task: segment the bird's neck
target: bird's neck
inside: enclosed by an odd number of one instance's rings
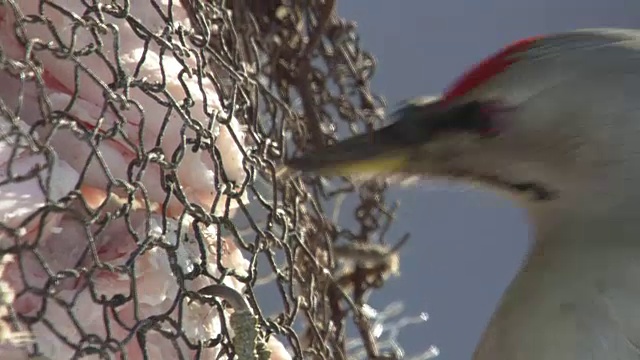
[[[533,240],[522,268],[516,278],[521,278],[521,286],[527,287],[537,283],[548,288],[543,294],[551,295],[562,293],[574,299],[570,301],[593,301],[589,296],[593,296],[605,287],[614,283],[621,286],[634,286],[638,291],[636,300],[640,305],[640,282],[636,281],[623,285],[619,284],[619,279],[626,279],[631,272],[640,277],[640,211],[621,206],[609,208],[607,212],[591,211],[559,212],[551,212],[544,217],[532,218],[533,223],[532,230]]]
[[[536,202],[526,201],[521,203],[527,211],[535,236],[538,241],[550,238],[558,238],[560,233],[581,231],[587,227],[598,229],[617,223],[634,224],[640,222],[640,174],[635,174],[639,169],[615,168],[606,167],[599,176],[599,180],[586,183],[578,181],[568,182],[561,185],[555,198],[550,201],[540,201]]]
[[[517,359],[522,360],[545,359],[551,360],[570,359],[638,359],[639,351],[635,344],[640,344],[640,318],[636,315],[640,302],[640,247],[640,218],[635,218],[625,213],[590,217],[554,214],[565,217],[552,222],[538,224],[534,234],[536,238],[521,269],[506,291],[497,310],[484,334],[474,359]]]
[[[581,214],[577,216],[557,214],[554,219],[544,218],[545,222],[539,222],[532,229],[533,240],[522,271],[535,270],[553,271],[570,274],[577,277],[594,277],[619,276],[621,271],[625,271],[626,261],[630,263],[639,263],[640,253],[640,214],[624,212],[620,214],[613,212],[608,214],[596,214],[592,216]]]

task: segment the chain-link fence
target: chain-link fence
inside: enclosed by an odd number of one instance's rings
[[[371,182],[355,185],[345,180],[329,182],[317,177],[276,179],[276,166],[284,157],[329,143],[339,134],[364,131],[380,124],[384,103],[368,89],[375,63],[371,55],[361,49],[354,24],[337,17],[334,1],[61,0],[0,0],[0,257],[0,359],[48,358],[143,359],[289,358],[316,359],[395,358],[380,349],[371,311],[366,310],[368,295],[398,270],[398,249],[404,239],[384,239],[393,218],[393,205],[385,199],[385,184]]]

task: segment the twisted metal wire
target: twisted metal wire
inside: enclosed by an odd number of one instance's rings
[[[89,249],[96,248],[95,240],[107,223],[130,218],[134,197],[143,196],[147,216],[152,216],[146,193],[140,180],[148,164],[160,164],[167,196],[161,210],[166,215],[170,197],[177,197],[185,207],[180,217],[188,215],[195,219],[193,227],[179,230],[190,233],[203,248],[200,225],[216,225],[219,236],[232,236],[252,263],[246,277],[228,271],[219,261],[216,265],[225,276],[231,276],[246,285],[245,299],[262,337],[277,333],[296,359],[347,359],[353,342],[349,334],[357,334],[368,359],[384,359],[398,356],[380,351],[371,318],[363,311],[370,293],[383,285],[388,276],[398,269],[397,251],[392,246],[405,241],[385,239],[396,206],[385,198],[386,184],[374,182],[354,184],[345,179],[330,182],[310,174],[292,179],[277,179],[275,170],[283,158],[331,143],[341,134],[367,131],[382,123],[384,100],[370,91],[369,83],[375,69],[375,59],[360,47],[355,24],[338,17],[333,0],[288,1],[284,0],[248,0],[226,1],[172,0],[187,10],[193,31],[188,31],[172,22],[171,14],[166,14],[166,30],[159,38],[129,13],[130,1],[81,0],[87,11],[79,16],[58,8],[59,13],[72,19],[73,26],[94,33],[97,39],[118,38],[118,29],[107,22],[111,16],[128,20],[145,46],[153,43],[173,55],[197,57],[197,75],[212,80],[225,110],[247,127],[244,169],[248,176],[242,184],[231,183],[225,174],[207,120],[189,117],[189,103],[166,102],[166,89],[125,74],[119,62],[105,61],[116,81],[107,84],[81,65],[82,56],[97,54],[107,58],[100,47],[72,48],[59,36],[56,44],[43,44],[25,37],[22,26],[48,26],[56,39],[50,18],[29,15],[14,29],[28,55],[18,61],[0,51],[0,68],[43,89],[41,54],[48,53],[76,64],[77,71],[90,75],[104,92],[104,110],[110,109],[124,119],[121,109],[134,107],[143,114],[144,109],[127,97],[128,90],[134,86],[179,114],[185,129],[195,130],[197,137],[183,137],[172,155],[137,147],[137,158],[129,165],[127,178],[111,178],[107,191],[118,194],[126,201],[116,209],[88,209],[78,187],[58,201],[46,204],[23,222],[41,220],[37,233],[42,235],[45,218],[66,212],[82,223]],[[239,353],[228,331],[206,343],[192,344],[179,324],[169,314],[186,301],[211,301],[206,295],[186,290],[187,275],[175,266],[175,280],[180,290],[172,308],[165,314],[139,320],[124,341],[138,341],[144,354],[145,334],[152,330],[193,350],[222,344],[221,358]],[[206,151],[214,161],[218,177],[215,186],[219,194],[225,195],[225,209],[220,215],[187,200],[174,169],[186,152]],[[175,248],[129,230],[139,247],[125,267],[96,262],[50,274],[46,289],[28,288],[24,291],[71,309],[76,302],[60,303],[54,296],[56,287],[69,279],[86,281],[85,287],[92,288],[91,275],[100,269],[133,277],[135,257],[152,246],[162,246],[170,259],[176,257]],[[38,126],[53,125],[54,129],[71,127],[68,113],[50,110],[44,90],[40,99],[43,120],[26,131],[17,127],[1,136],[46,157],[45,174],[57,160],[54,149],[44,140],[32,136]],[[79,342],[63,339],[80,356],[92,353],[108,358],[110,352],[122,350],[126,344],[83,334]],[[104,163],[98,145],[124,133],[117,123],[111,130],[99,133],[90,129],[74,128],[75,135],[94,149],[91,161]],[[42,311],[32,318],[11,311],[7,317],[15,328],[28,329],[41,321],[55,333],[56,323],[46,323]],[[0,249],[0,255],[15,254],[19,259],[29,254],[38,257],[39,234],[33,242]],[[271,278],[270,299],[279,304],[277,313],[265,314],[258,293],[265,277]],[[129,296],[95,297],[106,313],[140,296],[134,290]],[[6,183],[38,177],[44,193],[50,193],[48,176],[42,177],[41,168],[24,175],[7,177]],[[0,232],[17,239],[23,227],[12,228],[0,222]],[[344,268],[341,263],[364,254],[375,259]],[[0,114],[16,122],[16,111],[0,101]],[[20,1],[4,0],[2,10],[20,13]],[[231,203],[239,205],[238,216],[229,217]],[[232,130],[227,119],[217,116],[216,121]],[[214,300],[214,310],[223,313],[225,306]],[[241,194],[249,194],[250,204],[239,201]],[[170,325],[172,331],[159,331],[159,324]],[[160,132],[155,144],[161,144],[167,135]],[[48,0],[38,0],[41,6],[54,6]],[[31,346],[32,354],[38,354],[38,343]],[[74,319],[80,329],[83,319]],[[88,249],[82,256],[92,256]]]

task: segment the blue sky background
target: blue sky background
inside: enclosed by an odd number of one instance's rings
[[[409,230],[413,236],[402,252],[402,277],[390,281],[383,292],[377,294],[373,300],[378,306],[401,298],[405,302],[407,315],[429,312],[430,320],[423,325],[406,328],[399,340],[409,354],[424,350],[432,343],[441,349],[440,360],[468,359],[502,292],[514,275],[526,250],[528,237],[525,214],[507,201],[489,192],[425,182],[411,189],[394,188],[391,193],[403,202],[394,229],[397,236]],[[373,85],[376,92],[385,96],[391,107],[404,99],[423,94],[436,94],[467,68],[509,42],[531,35],[589,27],[640,27],[640,0],[370,0],[364,1],[338,0],[338,12],[343,17],[357,22],[364,48],[376,55],[378,66]]]

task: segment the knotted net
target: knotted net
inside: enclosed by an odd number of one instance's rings
[[[329,182],[313,175],[282,180],[275,176],[277,166],[286,156],[330,143],[340,134],[365,131],[381,123],[383,100],[368,89],[376,65],[371,55],[360,48],[355,25],[337,16],[334,1],[79,0],[0,0],[0,271],[0,359],[186,359],[395,358],[400,353],[381,349],[366,299],[398,269],[398,248],[403,239],[384,239],[393,218],[393,204],[385,198],[385,184],[371,182],[355,185],[345,180]]]

